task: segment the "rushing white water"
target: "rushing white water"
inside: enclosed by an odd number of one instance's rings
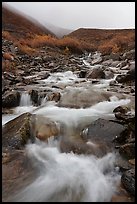
[[[21,95],[20,104],[20,106],[31,106],[32,104],[32,102],[29,94],[25,92],[24,91]]]
[[[35,109],[37,108],[33,106],[32,103],[31,99],[29,94],[25,92],[23,92],[21,96],[20,103],[20,105],[14,108],[13,109],[13,114],[8,114],[2,115],[2,125],[3,125],[15,118],[22,114],[27,112],[31,112]]]
[[[23,202],[86,202],[110,202],[112,195],[116,192],[116,187],[120,180],[120,176],[114,167],[115,157],[117,156],[113,153],[110,153],[101,158],[97,158],[92,155],[88,156],[82,155],[76,155],[73,153],[61,153],[58,145],[58,141],[53,141],[53,138],[50,138],[49,144],[41,143],[31,144],[27,145],[27,151],[29,156],[37,168],[40,173],[34,182],[29,185],[18,194],[14,199],[14,201]]]
[[[50,75],[47,79],[41,80],[39,81],[49,84],[57,84],[55,85],[62,84],[66,85],[70,84],[68,85],[72,84],[76,81],[81,81],[81,79],[77,77],[77,76],[75,73],[74,75],[72,71],[66,71],[68,72],[63,72],[51,73],[51,77]]]
[[[6,115],[2,115],[2,125],[4,125],[8,122],[12,120],[18,116],[19,115],[11,114],[4,114]]]
[[[45,106],[33,112],[37,114],[38,114],[51,118],[51,119],[65,124],[68,126],[78,126],[79,124],[83,125],[90,123],[95,120],[99,118],[113,118],[114,116],[113,111],[117,106],[124,105],[128,104],[130,101],[130,99],[123,99],[119,100],[115,98],[115,100],[112,100],[115,97],[112,97],[111,96],[111,101],[106,101],[100,102],[95,105],[88,108],[83,109],[83,108],[78,109],[70,108],[58,107],[52,104],[47,106]]]

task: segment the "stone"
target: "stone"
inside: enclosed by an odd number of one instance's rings
[[[32,134],[39,139],[43,141],[47,141],[48,138],[52,136],[58,136],[60,132],[60,128],[59,125],[50,119],[40,115],[33,115],[31,119]]]
[[[19,106],[20,100],[20,92],[16,91],[8,91],[4,93],[2,97],[2,107],[5,108],[9,108]]]
[[[119,112],[123,114],[125,114],[130,110],[128,109],[130,108],[126,107],[119,106],[117,107],[113,110],[114,113]]]
[[[31,101],[35,104],[39,103],[38,102],[38,90],[35,90],[33,89],[29,91],[30,97],[31,97]]]
[[[103,119],[102,120],[101,118],[97,120],[89,125],[86,129],[87,129],[86,134],[82,134],[82,136],[85,140],[89,140],[89,139],[94,142],[95,141],[106,142],[104,143],[109,144],[114,145],[112,144],[111,144],[113,140],[115,137],[121,135],[119,134],[125,130],[125,127],[123,125],[119,124],[118,123]],[[85,132],[83,129],[83,133]]]
[[[133,60],[135,60],[135,49],[134,49],[132,50],[131,50],[127,52],[124,53],[123,56],[124,59]]]
[[[126,171],[122,174],[121,181],[126,190],[133,195],[135,195],[135,168],[133,168],[131,169]]]
[[[85,78],[87,73],[87,71],[85,70],[81,70],[79,74],[80,79],[81,78]]]
[[[29,139],[32,140],[33,137],[32,136],[30,132],[30,118],[31,114],[29,113],[25,113],[21,115],[5,124],[2,129],[2,146],[5,150],[5,148],[12,149],[22,149]]]
[[[88,74],[87,72],[87,78],[98,79],[105,79],[105,74],[103,70],[101,69],[103,68],[97,68],[93,69],[91,72],[90,70]]]
[[[128,143],[126,144],[125,144],[121,146],[120,145],[119,152],[124,158],[130,159],[134,159],[135,157],[135,143]]]

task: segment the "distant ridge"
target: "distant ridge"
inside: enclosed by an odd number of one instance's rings
[[[10,8],[4,4],[2,6],[2,30],[10,32],[14,35],[15,35],[19,37],[23,37],[29,33],[36,34],[51,34],[49,35],[55,36],[54,34],[45,27],[38,22],[32,18],[28,18],[28,16],[24,15],[19,12],[18,12],[14,9]]]

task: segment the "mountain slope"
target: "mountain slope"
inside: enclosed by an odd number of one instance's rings
[[[54,36],[54,34],[42,25],[36,21],[31,19],[30,21],[27,16],[23,15],[16,11],[7,7],[8,6],[3,5],[2,8],[2,29],[3,31],[7,31],[11,34],[17,37],[25,37],[25,34],[27,37],[27,34],[49,34],[53,36]]]
[[[46,28],[47,28],[52,32],[59,38],[61,38],[66,35],[67,35],[72,32],[72,30],[63,28],[61,27],[56,26],[50,23],[46,22],[45,24]]]
[[[83,41],[90,44],[91,45],[97,50],[97,49],[103,51],[107,46],[107,50],[112,48],[116,50],[120,48],[122,50],[118,50],[121,51],[125,49],[130,50],[128,49],[133,49],[135,45],[135,29],[96,29],[89,29],[81,28],[77,30],[76,30],[68,35],[69,37],[74,38],[78,40]]]

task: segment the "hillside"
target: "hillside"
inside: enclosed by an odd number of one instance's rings
[[[88,43],[96,50],[104,51],[109,52],[113,47],[113,50],[114,52],[127,50],[133,49],[135,45],[135,29],[118,29],[114,30],[102,29],[89,29],[81,28],[77,30],[76,30],[68,35],[68,37],[74,38],[83,42]]]
[[[62,38],[63,36],[67,35],[73,31],[74,30],[67,29],[57,26],[54,25],[50,23],[46,22],[45,23],[46,28],[47,28],[55,34],[58,38]]]
[[[45,34],[49,34],[53,36],[54,36],[54,34],[42,25],[35,20],[30,19],[29,20],[27,16],[23,16],[23,15],[17,12],[16,11],[16,10],[11,9],[4,5],[3,7],[2,5],[2,29],[3,31],[7,31],[11,34],[17,38],[28,36],[30,34],[40,34],[38,35]]]

